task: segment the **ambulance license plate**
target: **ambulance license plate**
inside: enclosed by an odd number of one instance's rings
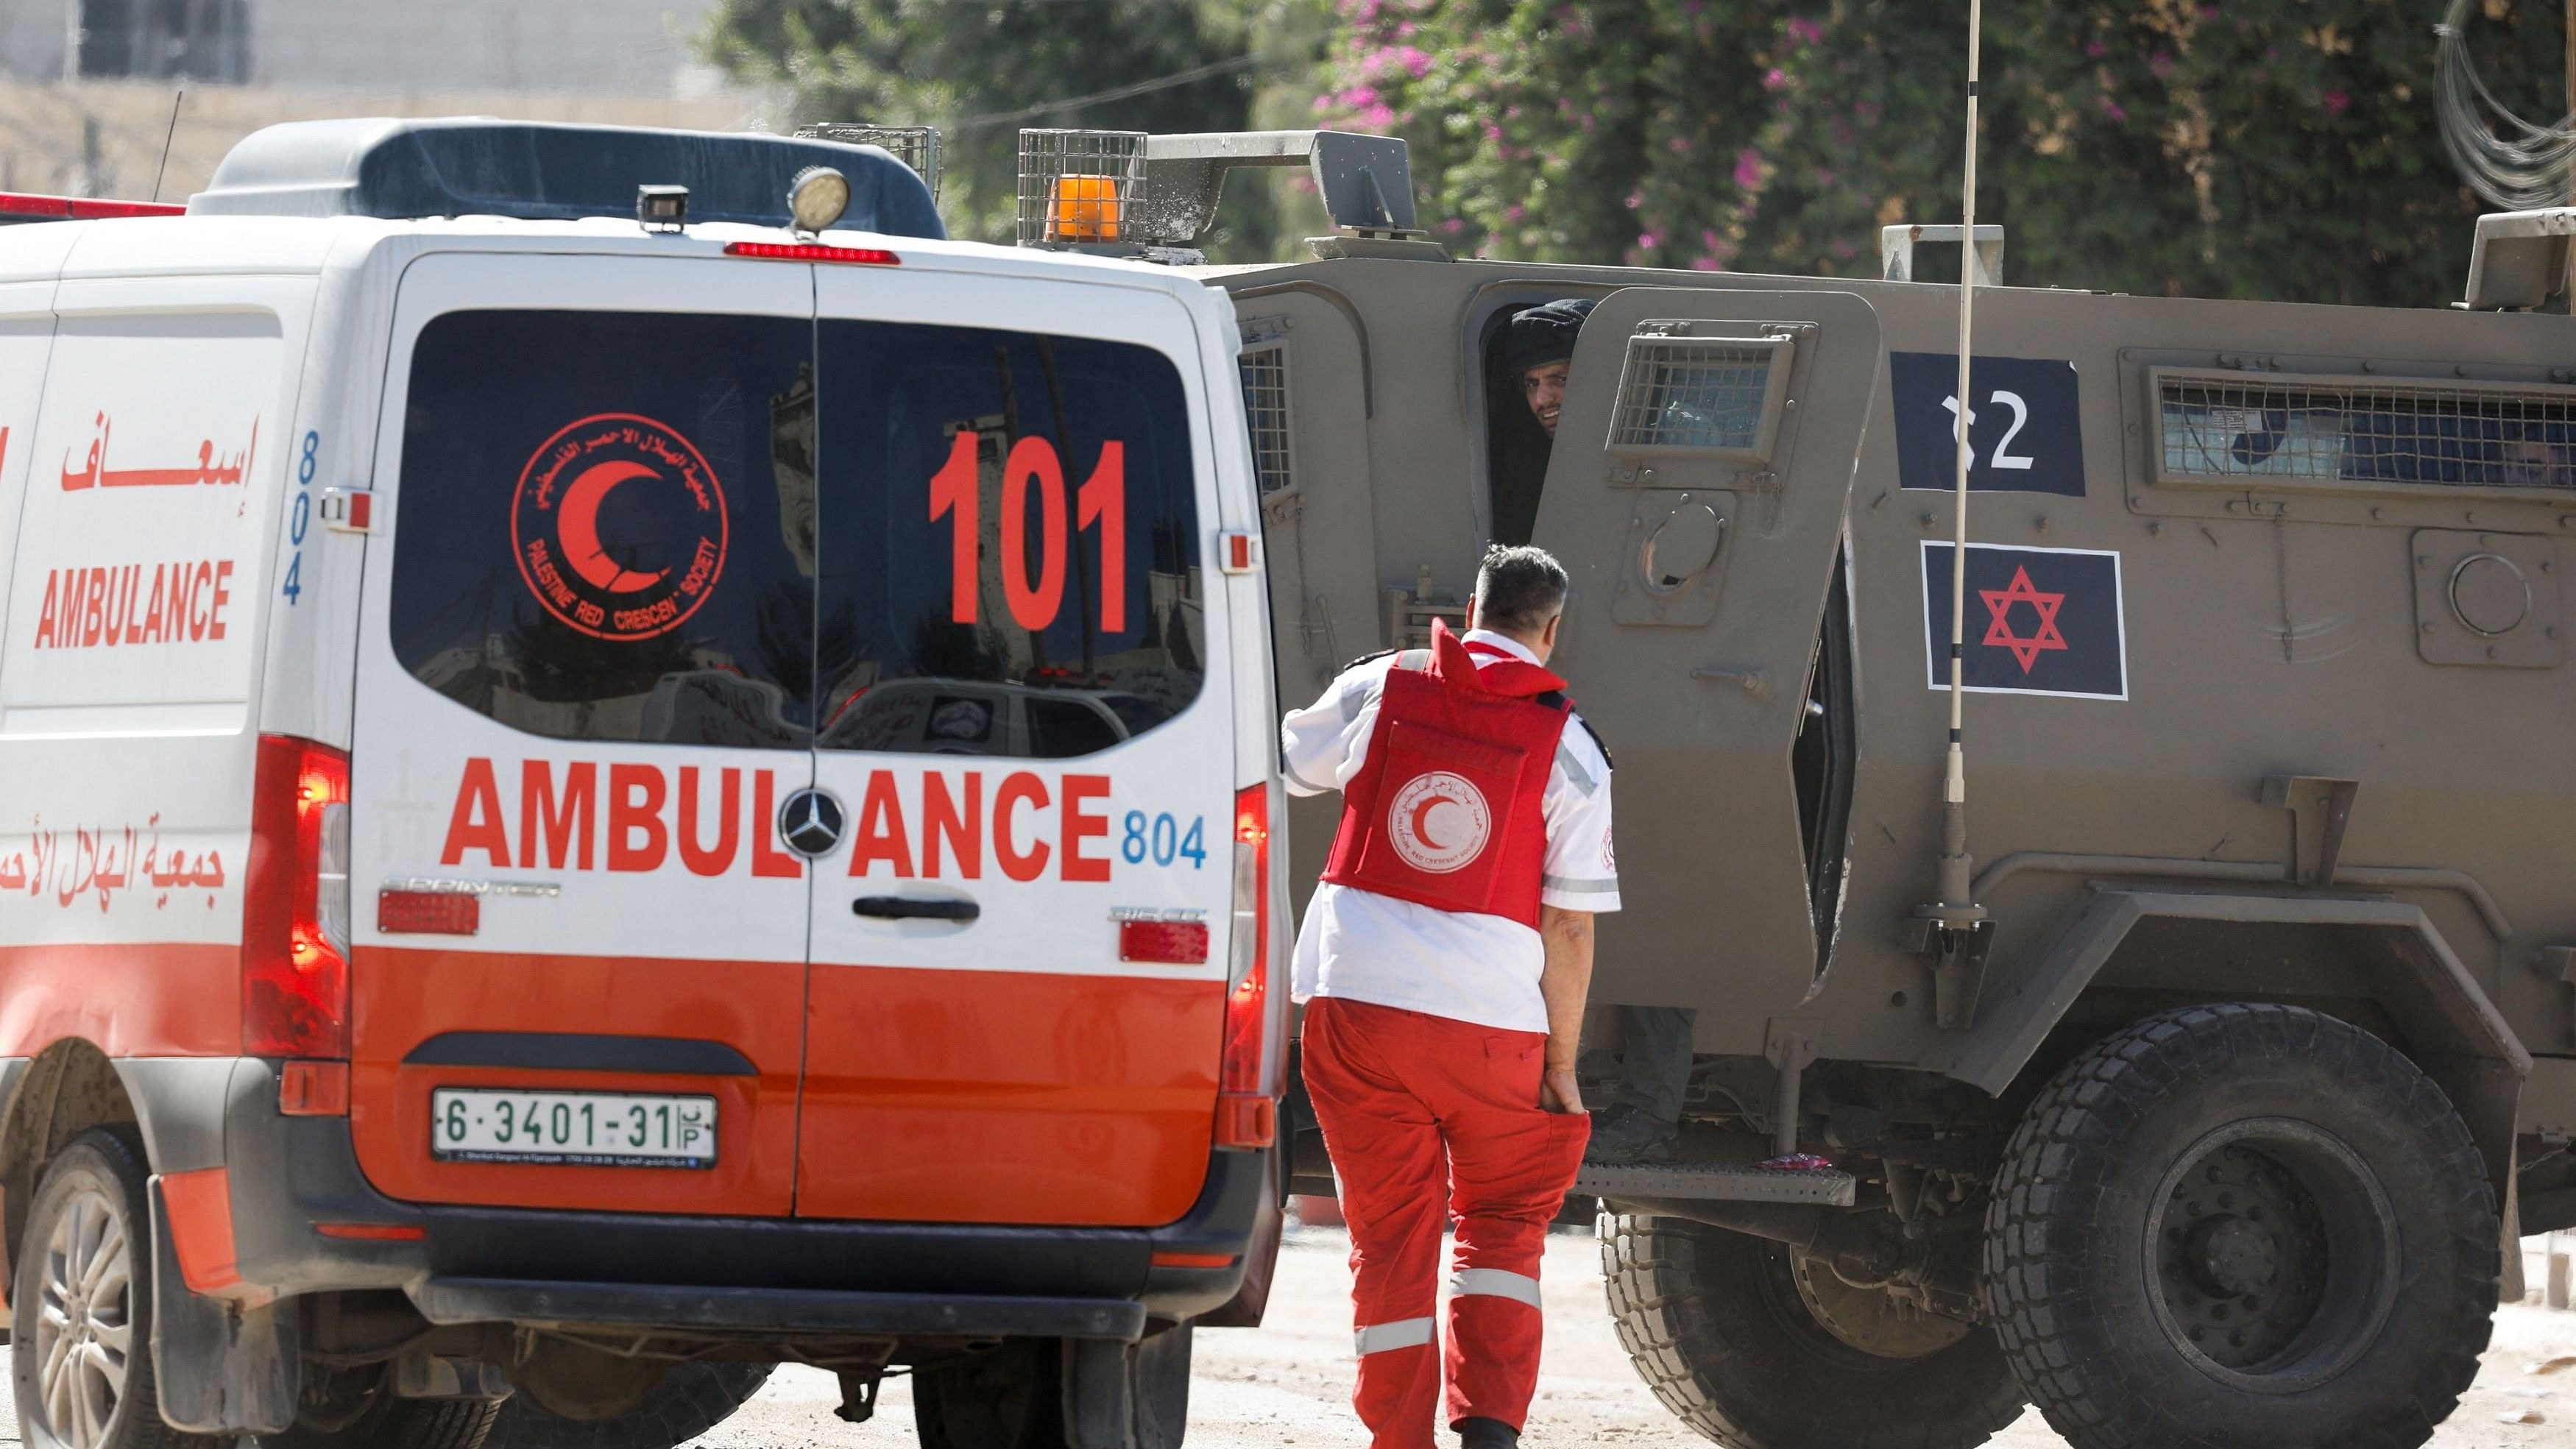
[[[712,1096],[442,1088],[432,1091],[431,1156],[442,1161],[707,1169],[715,1166],[717,1103]]]

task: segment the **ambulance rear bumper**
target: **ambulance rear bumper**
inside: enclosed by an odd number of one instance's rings
[[[282,1294],[399,1288],[434,1322],[514,1321],[743,1332],[1136,1337],[1147,1318],[1190,1318],[1224,1305],[1239,1290],[1273,1184],[1270,1153],[1213,1148],[1200,1200],[1177,1222],[1150,1229],[709,1217],[407,1204],[378,1193],[360,1170],[346,1117],[287,1117],[278,1110],[278,1064],[265,1059],[127,1059],[116,1064],[138,1111],[155,1173],[226,1169],[233,1265],[242,1282]]]

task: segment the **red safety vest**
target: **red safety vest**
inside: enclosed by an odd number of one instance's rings
[[[1571,705],[1561,694],[1565,681],[1542,667],[1508,656],[1479,665],[1460,640],[1435,619],[1432,650],[1407,652],[1387,674],[1375,727],[1360,772],[1344,789],[1344,810],[1323,880],[1449,911],[1498,915],[1538,927],[1546,843],[1543,796]]]

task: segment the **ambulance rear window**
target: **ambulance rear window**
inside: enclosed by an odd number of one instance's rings
[[[827,320],[819,328],[821,603],[823,748],[860,750],[938,749],[1056,759],[1091,754],[1150,730],[1182,710],[1200,691],[1205,644],[1194,470],[1184,386],[1173,363],[1148,347],[1079,338],[933,325]],[[907,723],[928,704],[918,688],[888,688],[913,678],[977,682],[995,722],[970,740],[939,735],[952,724],[933,708],[922,726]]]
[[[844,320],[483,310],[435,318],[414,344],[395,537],[391,643],[410,673],[456,702],[535,735],[596,740],[1063,758],[1111,749],[1168,721],[1199,694],[1205,641],[1188,395],[1173,363],[1145,346],[986,329]]]

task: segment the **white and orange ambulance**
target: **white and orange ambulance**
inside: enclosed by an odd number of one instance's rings
[[[1274,1109],[1285,1051],[1269,643],[1232,311],[1222,292],[1150,265],[945,242],[922,181],[884,152],[809,140],[466,122],[329,122],[280,127],[247,139],[185,211],[0,197],[0,211],[62,219],[0,229],[0,1148],[19,1421],[31,1447],[138,1449],[250,1432],[299,1449],[381,1443],[473,1449],[513,1394],[551,1420],[639,1421],[705,1363],[802,1361],[841,1371],[849,1414],[864,1416],[889,1365],[910,1365],[926,1445],[1177,1444],[1192,1324],[1256,1320],[1278,1223]],[[848,188],[839,228],[791,230],[788,195],[824,165]]]

